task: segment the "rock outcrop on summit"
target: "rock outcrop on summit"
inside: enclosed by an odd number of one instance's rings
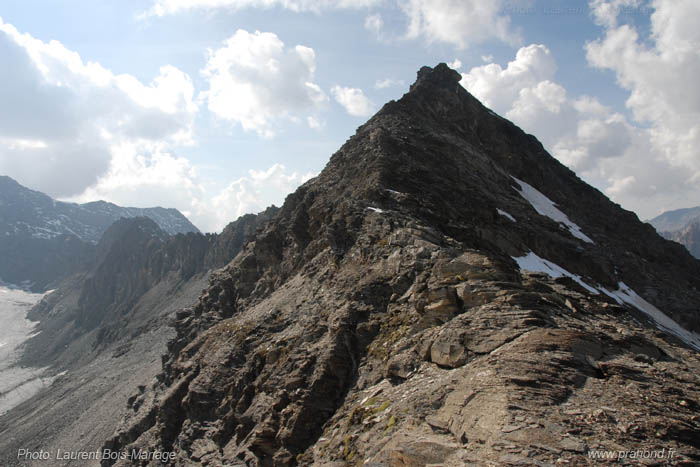
[[[334,154],[322,173],[288,196],[282,208],[227,266],[211,274],[209,287],[194,306],[177,311],[176,336],[169,344],[159,379],[130,398],[128,415],[104,448],[114,452],[134,448],[175,453],[174,465],[503,465],[596,464],[595,456],[638,450],[671,452],[674,461],[700,462],[700,357],[700,263],[681,246],[662,237],[551,157],[537,140],[483,106],[459,84],[460,74],[443,65],[422,68],[407,95],[388,103]],[[117,460],[116,465],[148,465],[149,461]]]

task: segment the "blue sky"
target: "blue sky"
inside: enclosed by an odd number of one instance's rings
[[[287,193],[322,169],[332,153],[387,100],[399,98],[407,90],[420,66],[448,62],[463,74],[462,84],[484,103],[539,138],[553,155],[624,207],[647,219],[667,209],[700,205],[700,91],[695,83],[700,67],[700,34],[694,24],[700,16],[700,2],[689,0],[494,1],[458,0],[105,0],[4,0],[0,8],[0,56],[6,65],[0,73],[0,172],[58,198],[79,201],[106,199],[122,205],[177,207],[205,231],[216,231],[241,214],[260,210],[270,203],[281,203]]]

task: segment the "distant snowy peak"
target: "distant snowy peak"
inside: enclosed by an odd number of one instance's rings
[[[569,219],[567,215],[560,211],[550,199],[530,185],[523,181],[511,176],[520,186],[520,190],[516,190],[539,214],[547,217],[559,223],[564,225],[573,236],[587,243],[595,243],[592,239],[582,232],[580,227]]]
[[[71,235],[90,243],[97,243],[104,232],[110,225],[121,218],[148,217],[155,221],[162,230],[171,235],[189,232],[198,232],[197,228],[183,215],[175,209],[155,208],[140,208],[122,207],[103,201],[92,202],[83,204],[67,203],[54,200],[43,193],[26,188],[8,177],[0,176],[0,237],[28,237],[47,240],[64,235]]]

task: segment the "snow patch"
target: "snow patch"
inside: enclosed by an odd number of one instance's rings
[[[576,282],[588,291],[595,295],[600,294],[599,290],[585,283],[581,277],[568,271],[556,264],[540,257],[533,252],[531,252],[521,257],[511,257],[517,262],[520,269],[535,272],[543,272],[553,278],[568,277]]]
[[[656,307],[645,300],[623,282],[618,282],[618,290],[611,291],[603,287],[595,288],[585,283],[580,276],[573,274],[554,263],[540,257],[533,252],[529,252],[526,256],[512,258],[518,263],[521,270],[545,273],[554,279],[565,276],[571,278],[591,293],[597,295],[601,292],[610,297],[620,305],[627,304],[637,309],[652,319],[658,328],[677,337],[682,341],[696,350],[700,350],[700,334],[685,329]]]
[[[511,215],[507,212],[503,210],[499,209],[497,209],[498,214],[507,218],[513,222],[516,222],[516,219]]]
[[[532,206],[538,213],[564,225],[574,237],[588,243],[594,243],[593,240],[582,232],[580,227],[574,223],[561,211],[555,206],[554,202],[530,185],[523,181],[511,176],[520,186],[519,194],[532,205]]]
[[[684,342],[697,350],[700,350],[700,335],[694,332],[685,329],[664,313],[653,305],[646,301],[633,290],[623,282],[618,282],[618,290],[612,291],[602,288],[601,289],[604,293],[615,300],[621,305],[624,303],[633,306],[648,316],[654,321],[658,328],[674,335]]]
[[[379,208],[369,206],[369,207],[366,208],[368,209],[375,212],[379,213],[383,213],[385,211]]]

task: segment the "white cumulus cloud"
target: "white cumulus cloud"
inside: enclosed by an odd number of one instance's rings
[[[171,66],[162,67],[158,76],[146,85],[129,74],[115,74],[98,63],[83,61],[80,56],[57,41],[44,42],[21,32],[0,18],[0,55],[3,61],[0,83],[0,172],[6,174],[31,187],[59,197],[76,195],[93,184],[108,171],[116,149],[122,144],[140,142],[159,142],[186,144],[192,140],[192,125],[197,106],[193,99],[193,85],[188,75]]]
[[[468,73],[463,73],[462,85],[481,100],[484,104],[500,112],[506,112],[519,95],[521,90],[533,87],[545,80],[553,79],[556,69],[556,63],[550,51],[546,46],[539,44],[531,44],[518,50],[514,59],[504,68],[494,62],[481,66],[472,68]]]
[[[617,25],[618,17],[620,14],[622,9],[636,9],[640,7],[641,0],[590,0],[589,5],[590,9],[596,23],[602,26],[612,27]]]
[[[280,206],[286,196],[299,186],[316,175],[312,173],[300,174],[296,172],[289,173],[288,169],[282,164],[275,164],[265,171],[250,170],[248,176],[237,179],[209,201],[206,206],[200,206],[200,216],[207,219],[202,225],[207,225],[209,231],[220,231],[229,222],[246,213],[259,212],[273,204]]]
[[[192,217],[193,210],[204,197],[205,193],[196,170],[186,158],[174,155],[164,143],[140,142],[124,142],[114,147],[112,151],[113,156],[108,169],[95,183],[80,194],[70,198],[71,201],[82,202],[97,200],[105,200],[124,206],[135,206],[140,207],[157,206],[174,207],[180,210],[198,226],[201,219]]]
[[[314,50],[304,46],[286,47],[275,33],[239,30],[225,41],[223,47],[211,52],[207,63],[202,72],[210,88],[201,94],[211,112],[220,118],[241,125],[244,130],[252,130],[263,136],[270,136],[274,134],[276,122],[281,119],[295,119],[300,113],[312,116],[328,98],[318,85],[313,81],[316,66]]]
[[[376,81],[375,86],[376,89],[383,89],[396,86],[404,86],[405,84],[404,80],[393,79],[391,78],[384,78],[386,79],[378,80]]]
[[[184,214],[203,232],[219,232],[230,222],[244,214],[259,212],[272,204],[280,206],[287,195],[316,174],[291,172],[282,164],[274,164],[266,170],[250,170],[247,176],[239,178],[220,190],[206,188],[197,171],[186,158],[177,156],[163,147],[125,145],[118,149],[107,173],[94,185],[78,196],[72,197],[69,201],[84,202],[102,199],[119,205],[143,207],[158,205],[177,208]]]
[[[623,14],[632,12],[631,8],[643,8],[641,2],[621,0],[610,1],[594,0],[590,4],[594,20],[603,27],[604,37],[586,44],[587,59],[593,66],[614,71],[619,85],[630,93],[626,106],[631,110],[632,119],[626,118],[591,96],[571,96],[556,79],[556,61],[546,46],[533,44],[519,49],[514,60],[503,67],[495,62],[476,67],[463,74],[462,84],[485,104],[536,136],[553,155],[576,171],[588,181],[603,190],[617,202],[647,218],[667,209],[700,204],[700,108],[700,89],[694,84],[700,72],[700,32],[692,19],[700,16],[700,4],[691,0],[674,2],[662,0],[652,1],[651,35],[643,38],[636,29],[622,21]]]
[[[568,166],[578,171],[592,183],[604,188],[610,184],[608,167],[606,161],[619,158],[631,151],[633,140],[640,140],[639,131],[620,115],[590,96],[571,97],[562,85],[555,81],[556,61],[547,47],[540,44],[532,44],[518,50],[514,59],[505,67],[492,63],[472,68],[468,73],[463,73],[462,85],[485,104],[516,123],[526,131],[535,135],[552,154]]]
[[[227,8],[234,10],[246,8],[266,8],[279,7],[298,12],[304,12],[308,11],[315,12],[336,8],[364,8],[378,4],[382,0],[156,0],[147,14],[159,16],[195,9],[204,9]]]
[[[623,24],[625,8],[643,8],[641,2],[620,0],[610,1],[596,0],[591,2],[591,7],[604,29],[604,37],[586,44],[587,58],[591,66],[614,71],[621,87],[630,93],[626,103],[635,119],[644,129],[645,144],[639,144],[639,152],[630,153],[624,165],[625,171],[612,167],[607,167],[611,186],[625,204],[642,209],[644,205],[677,207],[700,204],[700,154],[697,149],[700,145],[700,88],[696,85],[700,71],[700,32],[696,20],[700,15],[700,3],[693,0],[655,0],[651,2],[651,30],[648,36],[643,36],[631,25]]]
[[[424,37],[428,42],[445,42],[463,48],[473,43],[480,42],[490,39],[496,39],[511,44],[518,44],[521,40],[519,33],[513,30],[510,23],[510,19],[504,12],[504,1],[500,0],[485,1],[477,0],[408,0],[397,3],[408,18],[409,22],[406,34],[408,38]]]
[[[129,74],[116,74],[97,63],[83,61],[80,56],[56,41],[44,42],[22,33],[0,19],[0,57],[3,61],[0,78],[0,173],[16,178],[22,184],[65,200],[83,202],[101,199],[125,206],[147,207],[157,205],[179,209],[204,231],[218,231],[240,215],[261,210],[273,203],[280,204],[286,195],[314,174],[296,174],[278,163],[263,171],[252,171],[220,191],[204,184],[196,168],[187,158],[178,155],[178,148],[195,143],[192,128],[198,109],[193,83],[189,76],[173,66],[164,66],[150,83],[143,83]],[[272,34],[249,34],[242,31],[228,41],[224,48],[212,53],[206,72],[212,86],[203,96],[214,100],[218,78],[227,79],[226,73],[235,72],[234,82],[251,84],[251,94],[262,113],[253,116],[253,107],[243,108],[240,119],[250,118],[256,130],[267,131],[271,123],[280,116],[292,116],[292,111],[311,108],[328,99],[311,79],[315,66],[314,50],[301,46],[288,49]],[[306,121],[311,128],[322,127],[325,122],[310,114]],[[279,112],[283,106],[293,110]],[[224,103],[211,101],[214,106]]]
[[[367,30],[372,32],[379,37],[383,28],[384,24],[382,16],[378,13],[373,13],[375,14],[368,15],[365,20],[364,26]]]
[[[501,41],[511,45],[519,44],[521,40],[520,32],[512,27],[508,12],[513,10],[512,3],[522,0],[492,0],[488,1],[476,0],[154,0],[152,6],[142,17],[156,16],[183,13],[193,10],[227,9],[233,11],[249,8],[267,9],[280,8],[300,13],[305,12],[321,13],[325,11],[343,9],[372,9],[376,7],[384,7],[392,14],[396,12],[406,17],[407,27],[402,37],[409,39],[421,39],[429,43],[443,42],[464,48],[472,44],[492,40]],[[374,33],[379,40],[383,40],[387,37],[384,31],[385,22],[382,15],[371,10],[365,19],[364,25],[366,29]]]
[[[354,116],[365,117],[370,115],[374,112],[375,106],[366,96],[362,90],[358,88],[344,87],[336,85],[331,90],[331,92],[338,103],[342,105],[349,114]]]

